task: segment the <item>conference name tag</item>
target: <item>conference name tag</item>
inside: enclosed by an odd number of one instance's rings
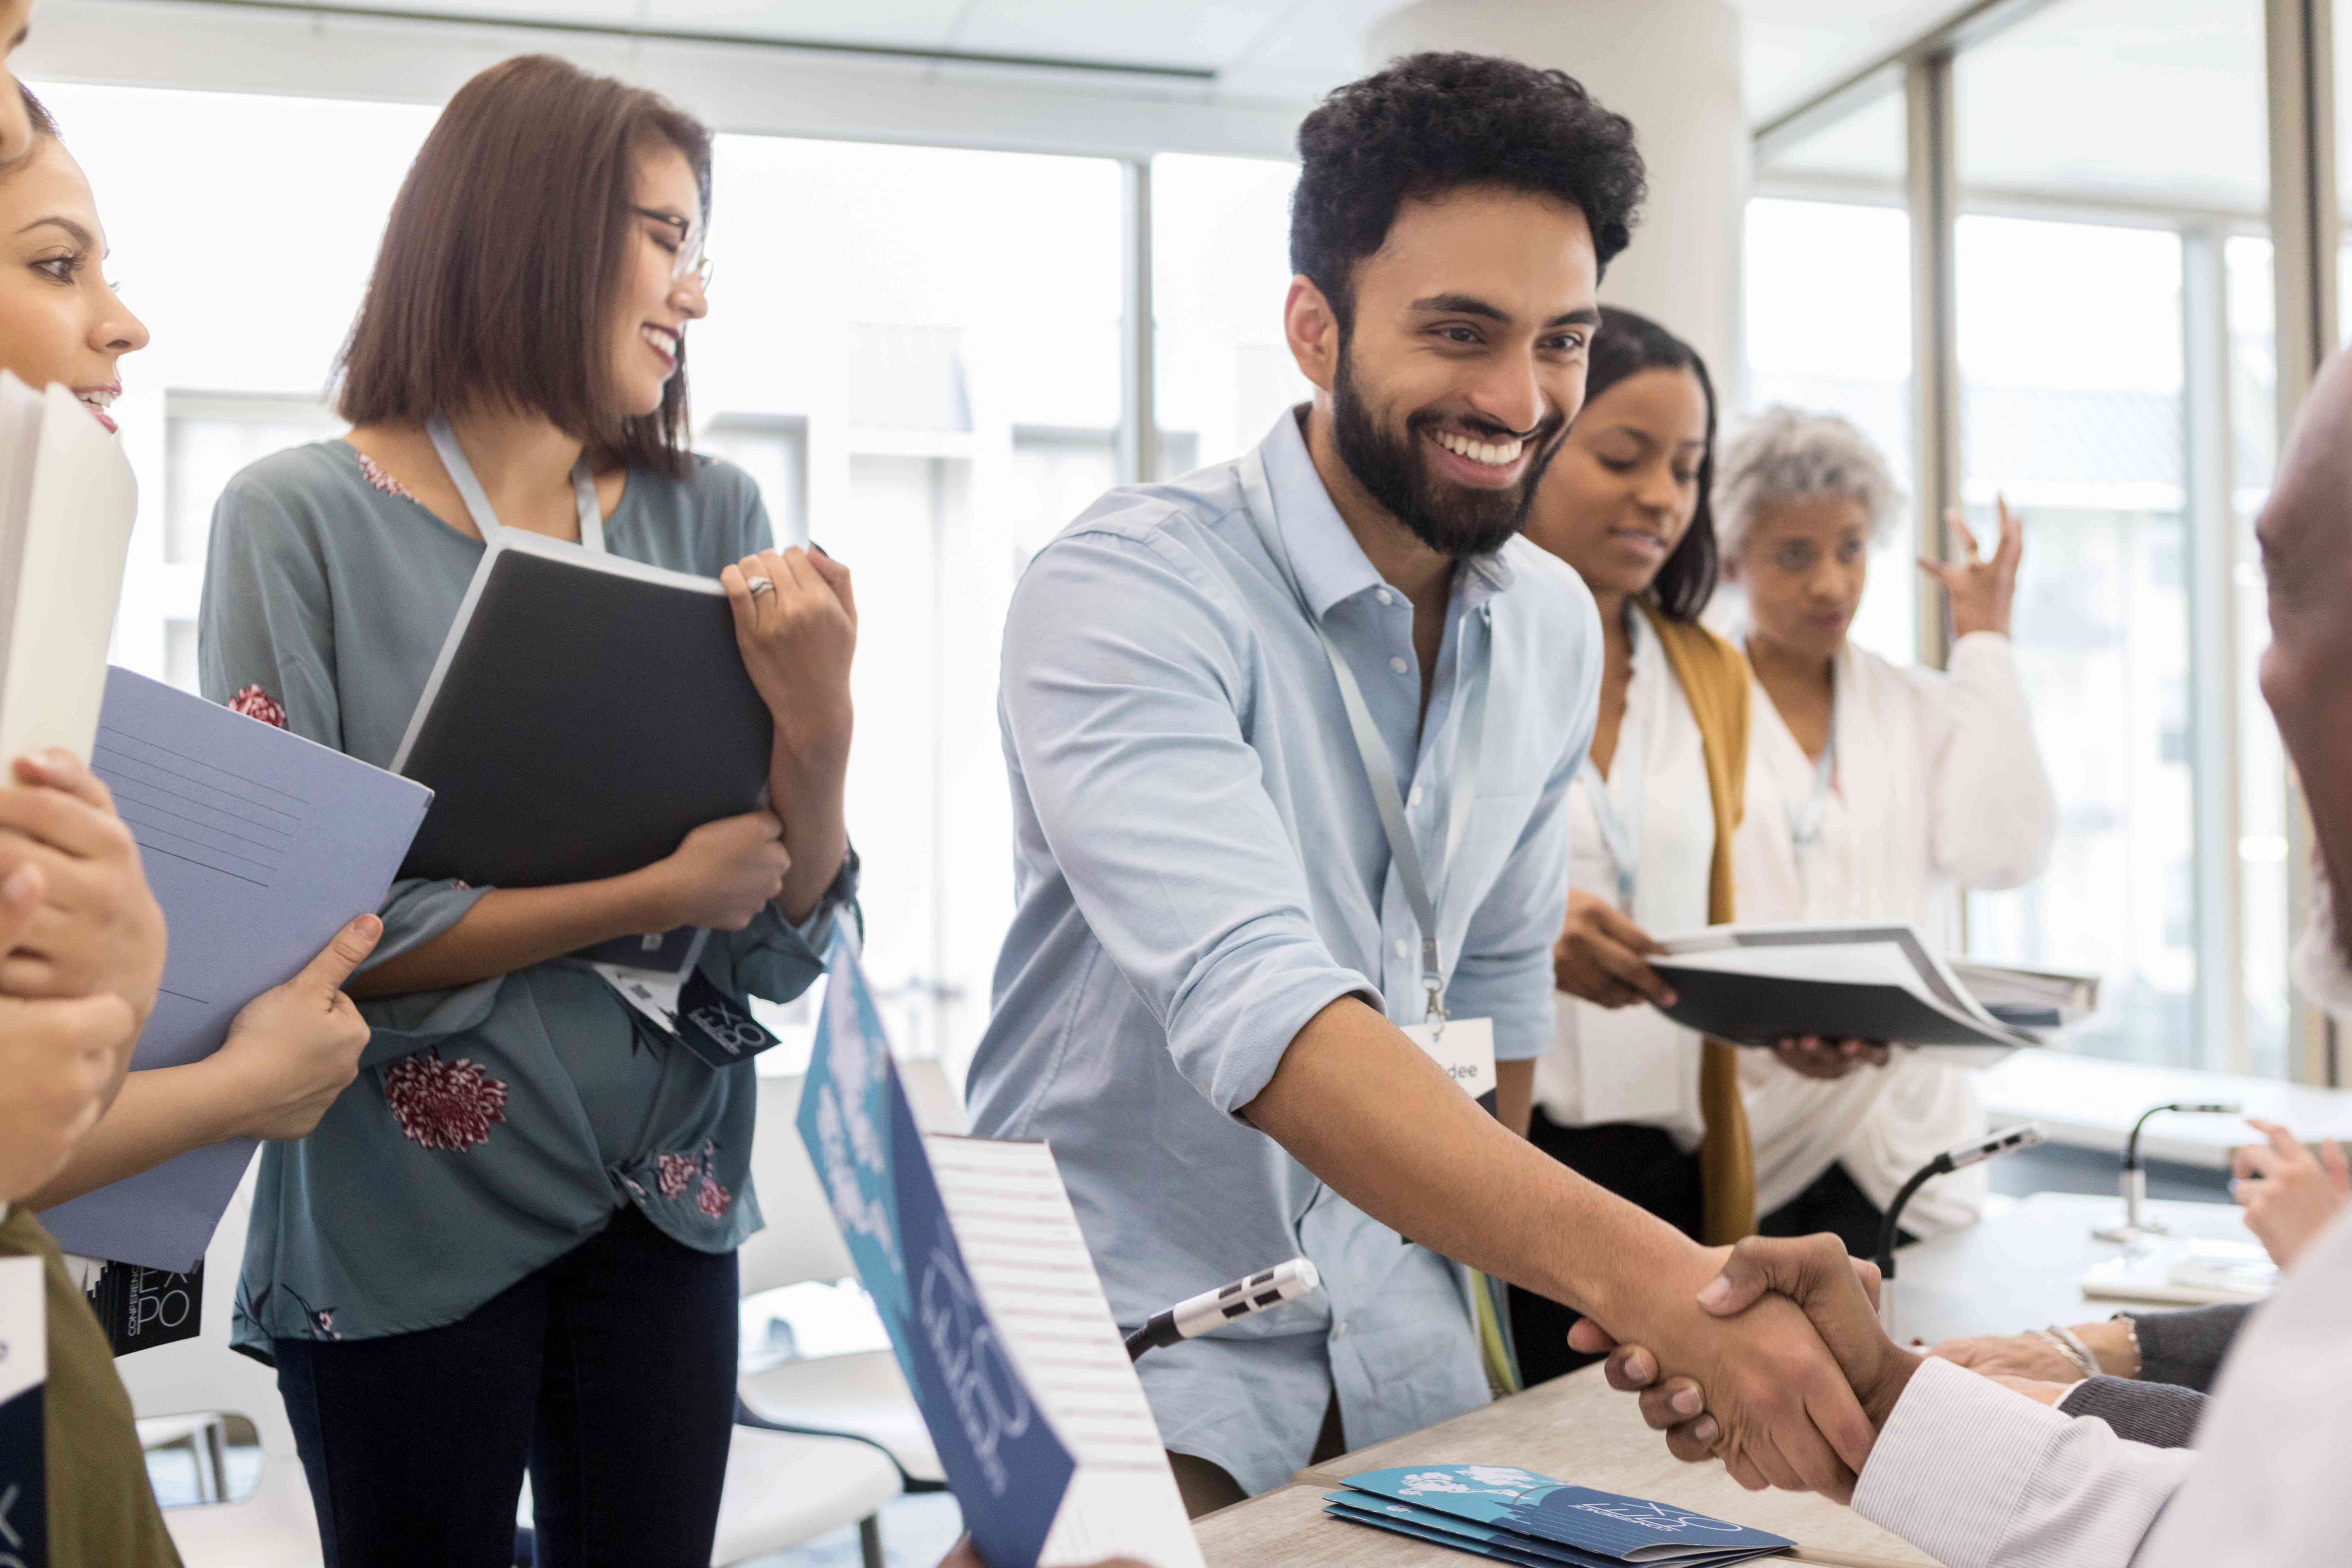
[[[201,1332],[204,1266],[200,1260],[192,1270],[174,1271],[117,1261],[105,1262],[86,1293],[117,1357],[195,1337]]]
[[[1496,1112],[1497,1081],[1491,1018],[1473,1017],[1450,1019],[1403,1027],[1406,1037],[1429,1055],[1475,1100],[1491,1113]]]
[[[48,1559],[46,1526],[46,1430],[44,1414],[47,1350],[43,1264],[37,1257],[0,1258],[0,1568],[46,1568]]]
[[[695,968],[683,977],[601,963],[593,965],[632,1009],[642,1029],[649,1026],[657,1043],[679,1045],[712,1068],[730,1067],[778,1044],[778,1038]]]

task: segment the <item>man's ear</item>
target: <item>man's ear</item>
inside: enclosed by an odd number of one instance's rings
[[[1303,274],[1295,276],[1286,297],[1284,313],[1285,335],[1299,372],[1318,389],[1328,395],[1336,384],[1342,337],[1338,318],[1323,291]]]

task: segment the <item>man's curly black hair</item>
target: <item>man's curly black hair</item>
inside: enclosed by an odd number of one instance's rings
[[[1402,203],[1473,185],[1495,185],[1557,199],[1585,214],[1602,268],[1629,243],[1637,208],[1645,195],[1645,173],[1630,121],[1600,106],[1579,82],[1560,71],[1466,52],[1425,52],[1399,58],[1378,73],[1336,89],[1303,121],[1297,140],[1303,165],[1291,206],[1291,264],[1322,290],[1346,330],[1352,321],[1352,268],[1382,247]]]

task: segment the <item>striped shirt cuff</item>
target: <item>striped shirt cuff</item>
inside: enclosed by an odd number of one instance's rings
[[[1951,1568],[2125,1568],[2159,1512],[2192,1465],[2193,1454],[2124,1442],[2100,1421],[2075,1419],[1948,1362],[1930,1357],[1920,1365],[1879,1437],[1852,1500],[1856,1513],[1913,1542]]]

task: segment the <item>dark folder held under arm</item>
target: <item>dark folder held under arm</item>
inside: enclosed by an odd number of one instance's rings
[[[500,887],[544,886],[603,879],[667,858],[697,826],[755,809],[765,796],[772,721],[740,663],[730,605],[719,583],[510,530],[484,554],[392,765],[436,795],[402,874]],[[637,955],[629,938],[592,953],[604,961],[667,967],[667,958]]]

